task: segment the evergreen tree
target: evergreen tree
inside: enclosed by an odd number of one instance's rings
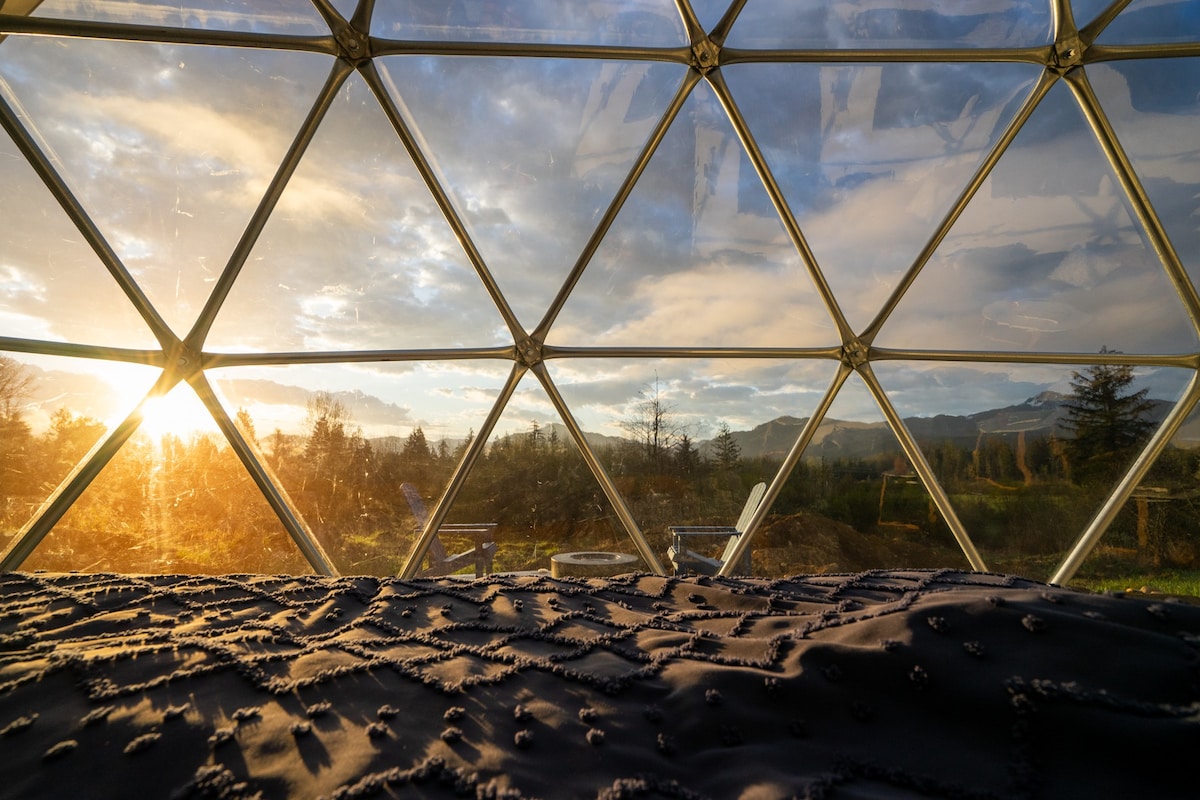
[[[682,434],[675,448],[674,461],[677,473],[685,478],[693,476],[699,471],[700,463],[700,455],[690,437],[686,434]]]
[[[235,419],[235,423],[238,429],[247,441],[256,446],[259,444],[255,427],[253,420],[248,411],[244,407],[239,407]]]
[[[280,428],[276,427],[268,439],[270,449],[269,454],[270,465],[277,470],[282,469],[290,460],[296,448],[292,438],[283,432]]]
[[[529,444],[535,449],[543,442],[544,436],[541,425],[537,420],[533,420],[530,425],[528,436]]]
[[[455,448],[453,454],[456,462],[461,460],[474,440],[476,434],[471,427],[464,438]]]
[[[346,529],[347,521],[360,519],[363,503],[361,491],[372,458],[370,447],[357,427],[352,427],[349,409],[333,394],[319,392],[306,403],[310,432],[304,448],[303,475],[299,491],[295,497],[309,523],[320,523],[335,545]]]
[[[1147,417],[1154,404],[1146,398],[1148,390],[1128,392],[1134,378],[1132,366],[1124,365],[1095,365],[1082,372],[1072,372],[1072,400],[1065,404],[1066,416],[1062,426],[1075,437],[1066,444],[1077,483],[1092,478],[1112,480],[1154,428],[1154,423]],[[1101,355],[1119,352],[1102,348]]]
[[[717,437],[713,440],[714,459],[718,468],[723,471],[733,470],[741,459],[740,447],[733,435],[727,423],[722,422]]]
[[[317,468],[324,466],[325,462],[340,455],[345,448],[346,434],[346,425],[349,419],[349,412],[343,403],[332,394],[325,392],[318,392],[306,402],[307,420],[310,430],[305,450],[305,457]]]
[[[411,482],[422,483],[428,478],[434,455],[422,428],[418,425],[412,429],[406,440],[402,451],[401,462],[407,472],[405,479]]]

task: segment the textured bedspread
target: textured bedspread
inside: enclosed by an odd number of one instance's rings
[[[382,797],[897,797],[1195,797],[1200,780],[1200,607],[1151,599],[1090,595],[1000,575],[919,571],[893,571],[773,580],[676,579],[643,575],[573,581],[536,577],[497,577],[477,581],[255,576],[0,575],[0,796],[21,798]]]

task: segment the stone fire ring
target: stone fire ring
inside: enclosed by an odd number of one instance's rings
[[[554,578],[569,576],[594,577],[611,576],[635,571],[638,561],[637,557],[629,554],[598,551],[578,551],[580,552],[559,553],[551,557],[551,573]]]

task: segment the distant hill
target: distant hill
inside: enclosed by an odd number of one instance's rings
[[[968,416],[950,415],[904,418],[904,424],[917,441],[948,441],[971,448],[982,434],[997,435],[1023,433],[1036,436],[1066,435],[1062,427],[1070,395],[1047,391],[1016,405],[979,412]],[[852,422],[827,418],[820,424],[804,458],[861,458],[896,449],[899,444],[885,422]],[[744,458],[783,458],[797,439],[808,419],[784,416],[761,424],[750,430],[731,432]],[[1181,429],[1179,440],[1193,446],[1200,446],[1200,419]],[[1156,423],[1163,420],[1175,403],[1152,399],[1154,406],[1149,417]],[[713,444],[711,440],[697,443],[702,452],[711,454]]]
[[[1046,391],[1017,405],[975,413],[969,417],[977,426],[979,430],[986,433],[1037,432],[1048,434],[1059,429],[1062,422],[1066,417],[1066,404],[1070,399],[1069,395],[1050,391]]]
[[[408,437],[396,436],[383,436],[369,439],[373,447],[383,452],[402,452]],[[547,437],[556,436],[560,441],[569,442],[571,438],[567,427],[561,423],[552,423],[540,427],[541,435]],[[585,436],[593,447],[599,449],[622,442],[622,438],[603,434],[585,432]],[[529,430],[511,432],[492,437],[493,442],[510,438],[528,435]],[[451,437],[444,439],[452,452],[463,443],[464,439]],[[428,439],[429,447],[436,448],[441,440]]]
[[[904,418],[905,426],[919,442],[948,441],[970,449],[975,446],[981,434],[1002,435],[1024,433],[1032,436],[1067,435],[1062,427],[1070,395],[1046,391],[1019,404],[975,413],[967,416],[955,415],[918,416]],[[819,426],[805,454],[806,459],[866,458],[884,452],[894,451],[900,446],[885,422],[858,422],[826,418]],[[800,434],[808,418],[781,416],[744,431],[730,431],[744,458],[784,459]],[[1182,427],[1176,441],[1182,446],[1200,446],[1200,418]],[[585,432],[590,444],[598,449],[621,444],[621,437]],[[381,450],[403,450],[405,438],[390,436],[370,440]],[[1156,423],[1163,420],[1175,403],[1162,400],[1152,400],[1151,418]],[[571,440],[566,425],[553,423],[540,428],[544,436],[556,435],[562,442]],[[715,451],[714,440],[695,441],[696,448],[706,457],[712,457]],[[447,443],[453,450],[462,440],[448,439]],[[519,431],[506,436],[525,435]]]

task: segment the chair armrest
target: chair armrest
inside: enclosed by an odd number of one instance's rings
[[[708,575],[715,575],[722,565],[720,561],[702,555],[686,549],[679,549],[672,545],[668,550],[668,557],[675,569],[675,575],[682,575],[689,571],[694,573]]]
[[[439,526],[439,532],[445,532],[455,534],[483,534],[493,531],[498,525],[498,523],[444,523]]]

